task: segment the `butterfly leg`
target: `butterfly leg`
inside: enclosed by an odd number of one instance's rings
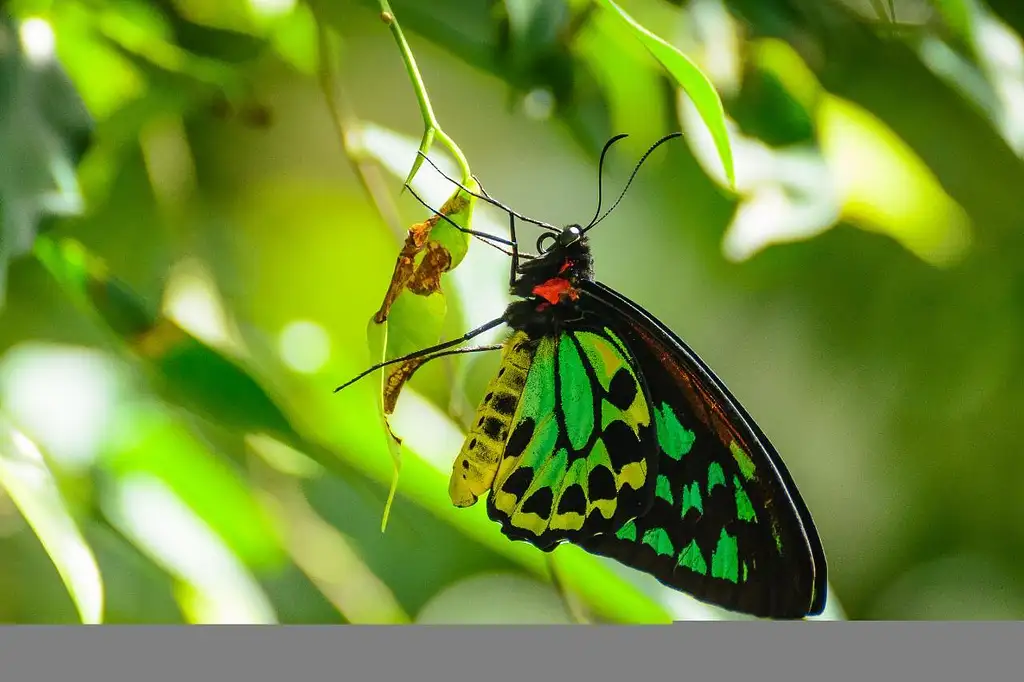
[[[515,232],[515,217],[510,212],[509,217],[509,232],[512,251],[511,256],[511,263],[509,281],[509,288],[514,291],[519,265],[519,259],[520,255]]]
[[[499,350],[503,348],[505,344],[491,344],[489,345],[450,349],[439,351],[426,356],[423,358],[421,365],[433,360],[450,355],[463,354]]]
[[[481,194],[487,199],[493,199],[485,189],[482,184],[479,180],[474,174],[472,177],[477,184],[480,189]]]
[[[460,337],[420,350],[398,358],[375,364],[347,382],[337,387],[333,392],[338,392],[362,378],[375,371],[384,367],[431,355],[460,344],[506,322],[506,316],[502,315],[466,333]]]

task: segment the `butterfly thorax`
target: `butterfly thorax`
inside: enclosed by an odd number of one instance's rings
[[[518,276],[510,292],[521,299],[512,303],[507,312],[509,327],[526,331],[532,339],[553,333],[561,326],[560,322],[579,318],[579,287],[584,281],[593,280],[593,259],[586,237],[581,234],[578,225],[569,225],[554,239],[554,243],[537,257],[521,264],[517,271]]]

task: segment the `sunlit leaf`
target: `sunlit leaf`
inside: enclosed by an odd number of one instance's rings
[[[0,413],[0,482],[33,530],[57,569],[78,611],[83,623],[100,623],[103,618],[104,589],[96,559],[84,539],[67,507],[52,473],[36,445],[16,429]]]
[[[319,47],[316,40],[317,32],[315,21],[311,10],[307,4],[299,2],[289,14],[281,18],[270,36],[270,40],[279,55],[295,68],[308,75],[315,74],[319,57]]]
[[[944,190],[928,167],[903,140],[871,114],[853,103],[830,96],[819,110],[818,121],[823,152],[842,198],[843,215],[862,228],[887,234],[923,260],[938,266],[951,266],[964,257],[972,242],[972,229],[968,215]]]
[[[275,623],[277,618],[272,605],[254,578],[202,519],[198,516],[158,479],[146,474],[134,474],[120,479],[109,494],[103,497],[101,504],[112,524],[141,550],[179,580],[177,597],[189,620],[195,623]]]
[[[734,183],[734,172],[732,154],[725,122],[725,114],[721,100],[714,86],[708,78],[692,61],[671,45],[634,20],[612,0],[599,0],[608,10],[618,15],[640,41],[663,66],[690,97],[705,124],[710,131],[730,185]]]
[[[138,405],[124,408],[120,414],[104,465],[118,479],[143,474],[156,477],[215,532],[234,553],[247,564],[256,567],[279,567],[285,557],[280,540],[269,518],[245,481],[221,459],[214,456],[202,443],[155,406]]]
[[[275,499],[269,504],[283,528],[289,550],[296,563],[347,620],[352,623],[407,623],[410,619],[388,586],[372,572],[351,541],[321,517],[307,500],[299,486],[283,476],[270,476],[269,488]]]
[[[631,153],[638,155],[643,153],[652,141],[664,133],[663,124],[669,104],[663,96],[663,76],[658,69],[650,69],[650,54],[640,41],[636,40],[631,31],[623,31],[621,19],[611,12],[593,12],[574,44],[574,50],[586,59],[595,79],[599,82],[608,107],[612,131],[628,131],[631,136],[618,144],[632,147]]]
[[[270,435],[316,459],[339,475],[351,475],[351,470],[344,462],[298,433],[270,393],[238,363],[199,340],[168,318],[156,313],[121,282],[108,274],[105,263],[85,250],[78,242],[68,239],[57,241],[44,237],[37,241],[35,252],[39,260],[70,296],[104,322],[130,355],[140,362],[157,391],[169,402],[219,426],[239,432]]]
[[[397,490],[402,461],[402,439],[392,431],[388,418],[397,402],[397,392],[388,390],[393,375],[382,371],[380,379],[380,390],[375,392],[378,412],[394,470],[386,503],[382,514],[381,531],[385,531]],[[377,358],[384,359],[388,335],[388,323],[377,323],[375,319],[371,319],[367,328],[367,336],[371,357],[376,362]],[[389,408],[389,394],[394,396]]]
[[[937,0],[935,4],[947,24],[964,44],[969,44],[973,42],[974,22],[974,13],[971,3],[966,0]]]

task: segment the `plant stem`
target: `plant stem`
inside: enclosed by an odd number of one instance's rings
[[[359,127],[359,123],[347,95],[336,88],[330,53],[328,30],[318,14],[314,13],[317,26],[320,56],[318,72],[320,85],[337,135],[341,143],[344,155],[383,220],[396,235],[403,236],[406,231],[397,208],[391,199],[384,180],[377,167],[367,161],[359,145],[353,143],[353,136]]]
[[[424,154],[428,152],[435,136],[450,151],[459,166],[464,185],[471,180],[472,174],[467,159],[459,147],[444,131],[439,124],[433,111],[426,88],[414,57],[397,20],[387,0],[379,0],[383,19],[389,27],[398,47],[417,98],[425,128],[418,151]],[[422,162],[422,158],[418,156],[406,182],[411,181]]]

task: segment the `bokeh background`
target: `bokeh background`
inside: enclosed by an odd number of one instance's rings
[[[366,324],[381,302],[406,228],[430,214],[401,188],[424,126],[404,65],[375,0],[15,0],[2,4],[0,63],[0,620],[8,622],[639,622],[728,617],[635,573],[564,546],[553,557],[505,540],[481,507],[457,511],[447,499],[447,477],[467,420],[497,359],[467,356],[425,367],[402,395],[392,426],[406,440],[396,498],[385,533],[380,526],[394,470],[371,379],[333,395],[332,389],[371,363]],[[707,130],[685,95],[622,22],[591,0],[393,0],[442,127],[461,147],[485,189],[521,212],[554,223],[589,221],[597,194],[597,155],[608,136],[626,131],[605,169],[606,193],[616,194],[646,146],[668,131],[685,133],[650,157],[618,209],[592,233],[598,276],[663,319],[707,360],[774,440],[814,515],[829,558],[830,618],[968,619],[1024,617],[1024,461],[1019,447],[1024,401],[1024,46],[1024,7],[1015,0],[620,0],[624,10],[697,62],[723,96],[735,162],[736,185],[730,189]],[[507,301],[507,257],[477,242],[444,284],[446,297],[422,323],[429,334],[451,336],[498,314]],[[435,207],[451,193],[451,186],[425,166],[412,185]],[[472,216],[475,230],[503,234],[504,215],[483,205]],[[430,155],[452,170],[441,145]]]

